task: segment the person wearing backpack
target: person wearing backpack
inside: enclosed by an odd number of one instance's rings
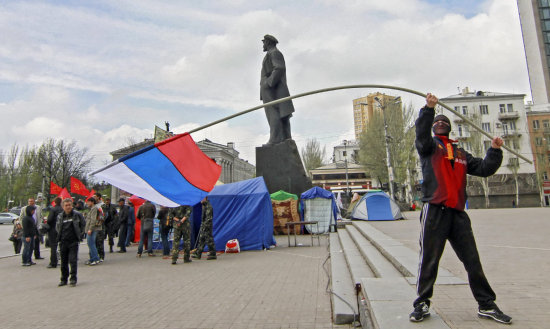
[[[153,243],[152,239],[153,235],[154,220],[156,212],[156,207],[148,200],[139,208],[137,218],[141,220],[140,242],[139,243],[137,257],[140,258],[142,254],[144,242],[147,238],[147,251],[149,256],[154,256],[153,251]]]
[[[86,202],[89,209],[90,209],[86,216],[86,222],[85,231],[87,235],[87,242],[89,250],[89,260],[84,263],[87,265],[94,266],[99,264],[99,257],[97,248],[96,243],[98,232],[102,230],[103,222],[102,224],[103,219],[98,207],[95,197],[90,197]]]

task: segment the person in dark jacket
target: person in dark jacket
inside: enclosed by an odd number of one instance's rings
[[[126,240],[126,247],[129,247],[134,240],[135,230],[134,231],[135,221],[135,209],[133,204],[129,199],[128,201],[128,226]]]
[[[168,258],[170,255],[170,251],[169,238],[170,230],[172,229],[172,225],[171,221],[168,217],[169,210],[167,207],[161,206],[161,207],[157,216],[159,220],[159,229],[162,242],[163,250],[163,258]]]
[[[111,198],[105,198],[105,202],[103,206],[102,205],[105,217],[104,221],[105,227],[105,234],[108,236],[109,252],[113,254],[114,238],[118,232],[119,226],[119,221],[117,211],[115,205],[111,203]]]
[[[152,239],[153,235],[153,228],[154,220],[156,212],[156,207],[149,201],[147,201],[139,208],[137,218],[141,220],[140,241],[138,247],[137,258],[141,257],[143,250],[143,246],[145,241],[147,241],[147,251],[149,256],[154,256],[152,249],[153,245]]]
[[[61,263],[61,278],[58,286],[62,286],[66,285],[70,275],[70,285],[75,286],[77,282],[77,267],[79,244],[82,241],[85,228],[85,223],[83,215],[77,211],[73,209],[73,203],[71,199],[67,197],[62,203],[63,212],[59,213],[56,223],[56,228],[60,253]],[[69,264],[70,266],[70,273],[69,270]]]
[[[38,234],[36,223],[33,217],[36,207],[33,205],[29,205],[25,207],[25,215],[22,219],[23,235],[22,239],[23,243],[22,262],[22,266],[31,266],[37,263],[32,262],[32,252],[34,248],[32,243],[35,243],[35,239]]]
[[[126,243],[128,231],[128,226],[129,206],[125,205],[125,199],[121,197],[118,201],[119,208],[118,219],[120,224],[118,236],[118,240],[117,247],[119,247],[118,253],[126,253]]]
[[[50,252],[50,262],[47,268],[56,268],[58,263],[57,250],[58,246],[56,226],[57,218],[58,216],[63,210],[61,206],[61,201],[62,201],[60,197],[56,197],[54,200],[54,208],[50,209],[49,214],[47,219],[47,223],[49,227],[48,234],[48,238],[51,251]]]
[[[458,147],[449,137],[451,126],[450,120],[444,115],[435,116],[435,108],[438,100],[433,94],[428,94],[426,99],[427,103],[420,111],[416,124],[416,147],[420,158],[423,176],[422,190],[424,203],[421,214],[420,253],[420,261],[417,282],[417,299],[413,302],[414,309],[409,318],[412,322],[419,322],[429,315],[430,299],[433,293],[433,286],[436,280],[439,261],[447,239],[467,271],[471,290],[479,306],[478,316],[491,319],[503,323],[511,323],[511,318],[502,312],[495,303],[496,297],[483,272],[469,217],[465,212],[467,174],[483,177],[491,176],[498,170],[502,161],[502,152],[500,148],[504,141],[499,137],[494,137],[484,159],[474,157],[463,149]]]
[[[20,219],[18,219],[14,221],[14,222],[12,234],[13,240],[12,239],[15,254],[19,254],[21,252],[23,236],[23,230]]]

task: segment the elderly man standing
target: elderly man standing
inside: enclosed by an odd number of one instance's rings
[[[286,79],[286,67],[284,58],[281,52],[276,47],[278,40],[273,36],[269,35],[265,35],[263,40],[263,50],[266,54],[263,60],[261,72],[260,89],[260,98],[264,104],[290,95]],[[283,142],[288,139],[292,139],[291,135],[290,122],[294,108],[292,101],[287,101],[282,103],[265,107],[265,112],[270,128],[270,138],[266,145],[271,145]]]
[[[34,219],[36,227],[41,224],[43,219],[42,212],[42,208],[41,206],[36,204],[35,199],[32,197],[28,199],[28,205],[31,206],[35,207],[35,211],[32,217]],[[33,244],[34,254],[35,259],[44,259],[40,254],[40,243],[41,239],[39,234],[37,234],[34,238]],[[26,209],[27,205],[21,209],[20,218],[22,218],[27,215],[26,214]]]

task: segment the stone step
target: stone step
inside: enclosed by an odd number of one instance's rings
[[[357,314],[357,301],[354,287],[341,244],[337,233],[330,233],[330,240],[331,288],[333,293],[331,296],[333,319],[334,324],[349,324],[353,322],[356,314]]]
[[[405,329],[412,328],[416,329],[420,328],[439,329],[448,329],[449,327],[437,313],[432,309],[430,310],[431,316],[420,323],[414,323],[409,321],[409,315],[412,310],[412,303],[416,297],[415,289],[402,277],[400,278],[363,278],[361,281],[362,287],[362,291],[365,297],[366,308],[370,314],[370,318],[373,328],[378,329]]]
[[[353,284],[359,283],[362,278],[374,277],[374,273],[372,272],[370,268],[365,261],[354,242],[351,238],[347,230],[343,229],[342,230],[338,230],[338,234],[340,241],[351,276]]]
[[[382,255],[378,249],[374,246],[359,232],[355,226],[350,225],[345,228],[350,236],[354,241],[359,251],[362,255],[372,271],[375,277],[389,278],[392,277],[404,277],[393,265],[387,258]]]
[[[394,265],[396,269],[400,271],[410,284],[415,284],[417,279],[418,265],[419,256],[417,252],[407,247],[400,242],[392,238],[375,228],[367,222],[363,221],[354,221],[352,225],[374,246]],[[438,272],[436,284],[468,284],[465,280],[459,278],[444,268],[440,266]]]

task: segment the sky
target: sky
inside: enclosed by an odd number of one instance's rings
[[[262,0],[176,1],[23,1],[0,2],[0,117],[4,121],[0,133],[0,154],[6,154],[12,144],[38,145],[47,138],[74,140],[94,158],[92,171],[112,161],[109,152],[152,136],[155,125],[162,127],[167,120],[173,132],[182,133],[235,113],[260,105],[259,92],[260,69],[264,54],[261,40],[265,34],[273,34],[279,41],[278,47],[285,57],[290,94],[296,94],[323,88],[355,84],[381,84],[407,88],[444,97],[457,94],[460,89],[526,94],[526,101],[531,98],[516,0],[334,0],[266,1]],[[295,112],[291,122],[293,138],[301,148],[308,139],[315,138],[326,147],[329,159],[333,147],[342,141],[354,139],[352,100],[377,91],[402,97],[405,104],[421,107],[425,101],[418,96],[382,89],[352,89],[314,95],[294,100]],[[191,134],[195,141],[207,138],[222,145],[232,141],[243,159],[255,164],[255,148],[268,141],[269,129],[263,109]]]

